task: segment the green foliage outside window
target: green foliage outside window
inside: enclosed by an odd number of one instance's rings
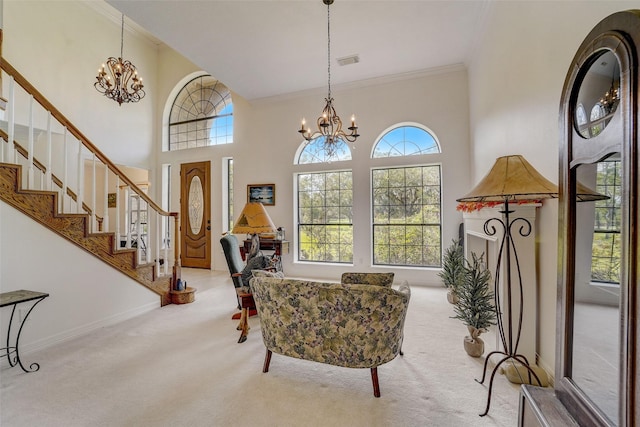
[[[353,196],[351,171],[298,174],[298,229],[299,249],[298,260],[324,262],[349,263],[353,262],[353,236],[352,213]]]
[[[592,246],[592,258],[591,277],[594,282],[620,283],[620,268],[621,244],[619,236],[621,225],[621,204],[622,200],[621,187],[621,166],[619,161],[598,162],[596,191],[606,195],[610,198],[595,202],[595,213],[594,236]]]
[[[397,168],[378,169],[372,170],[373,202],[373,252],[374,264],[441,267],[441,244],[440,167],[436,165]]]

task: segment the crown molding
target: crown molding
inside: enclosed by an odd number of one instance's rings
[[[338,92],[392,83],[394,82],[415,79],[425,77],[462,71],[466,71],[467,68],[465,64],[460,63],[450,65],[384,76],[360,80],[352,82],[337,84],[332,84],[332,92]],[[262,105],[300,98],[309,96],[326,95],[326,86],[267,97],[246,100],[253,105]]]
[[[80,3],[94,11],[96,13],[106,18],[115,24],[120,28],[122,12],[121,12],[106,2],[101,0],[93,0],[89,1],[85,1]],[[164,46],[164,43],[132,20],[125,14],[125,19],[124,26],[126,31],[138,37],[145,39],[158,47]]]

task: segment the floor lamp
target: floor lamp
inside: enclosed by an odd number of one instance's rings
[[[484,222],[484,231],[486,235],[493,236],[502,231],[496,268],[494,278],[494,297],[497,314],[496,325],[503,348],[489,353],[485,360],[482,379],[478,382],[484,383],[486,377],[488,362],[494,354],[502,357],[493,369],[490,378],[486,409],[480,416],[485,416],[489,411],[494,377],[501,365],[509,360],[517,361],[527,370],[530,384],[533,376],[539,385],[540,380],[523,354],[518,353],[523,317],[523,288],[519,257],[512,237],[517,233],[523,237],[528,237],[532,230],[531,223],[525,218],[509,218],[514,211],[509,208],[509,202],[534,201],[557,197],[557,186],[546,179],[539,173],[520,155],[499,157],[490,171],[471,192],[456,201],[461,202],[497,202],[502,204],[502,219],[491,218]],[[501,304],[499,288],[501,268],[504,262],[505,270],[504,288],[506,292],[505,313]],[[515,317],[512,310],[514,293],[519,294],[519,310]]]

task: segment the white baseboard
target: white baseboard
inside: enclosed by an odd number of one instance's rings
[[[86,324],[28,344],[20,345],[20,351],[21,359],[28,355],[74,339],[83,336],[101,328],[107,327],[136,317],[156,309],[160,308],[158,302],[153,302],[103,319]],[[2,357],[0,361],[0,367],[10,367],[6,357]],[[28,368],[29,361],[22,361]]]
[[[549,381],[549,385],[550,387],[554,387],[555,379],[555,374],[554,369],[553,369],[541,358],[539,354],[536,354],[536,361],[537,365],[541,368],[547,373]]]

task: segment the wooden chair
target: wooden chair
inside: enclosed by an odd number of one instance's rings
[[[236,293],[238,309],[242,311],[234,315],[231,319],[241,319],[237,328],[242,333],[237,343],[243,343],[247,338],[249,328],[248,317],[256,315],[256,308],[254,300],[250,290],[243,280],[250,278],[252,266],[247,267],[242,258],[237,238],[233,235],[227,234],[220,239],[223,250]],[[261,269],[257,265],[254,269]]]
[[[245,266],[244,262],[241,255],[238,240],[233,234],[227,234],[220,239],[220,240],[233,284],[236,289],[244,286],[242,279],[242,272]],[[237,299],[238,309],[241,309],[241,302],[238,296]]]

